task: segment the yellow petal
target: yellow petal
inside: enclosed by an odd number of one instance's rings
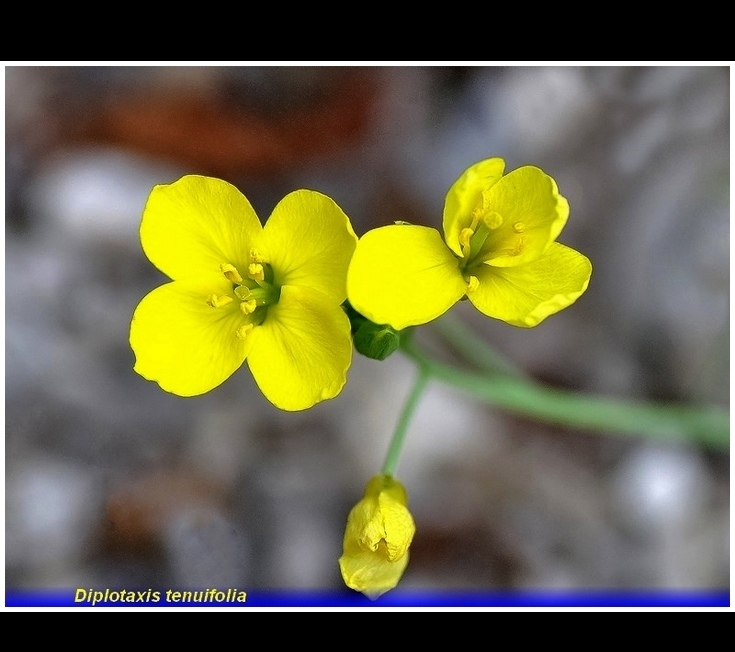
[[[351,363],[352,345],[349,320],[342,308],[326,295],[310,288],[287,285],[282,287],[279,302],[269,307],[265,321],[251,333],[252,349],[248,358],[248,365],[261,391],[273,404],[282,409],[294,411],[308,408],[320,401],[335,397],[345,384],[347,371]]]
[[[515,267],[491,267],[484,264],[477,269],[478,284],[468,292],[468,298],[482,313],[519,327],[533,327],[549,316],[571,305],[587,288],[592,270],[591,262],[582,253],[558,243],[553,243],[542,256],[529,264]]]
[[[145,206],[140,229],[141,243],[148,258],[160,270],[173,279],[220,271],[222,264],[234,265],[242,274],[247,268],[249,251],[253,241],[259,236],[262,227],[250,203],[240,191],[229,183],[218,179],[194,175],[188,175],[169,185],[158,185],[154,187]]]
[[[412,516],[405,506],[383,492],[379,498],[379,508],[384,520],[385,536],[385,542],[387,553],[387,558],[391,561],[396,561],[408,553],[408,549],[415,533],[415,526]]]
[[[370,551],[351,544],[345,546],[344,553],[339,559],[339,565],[344,582],[349,588],[361,592],[373,601],[396,586],[400,580],[409,562],[409,553],[392,562]]]
[[[221,298],[231,294],[231,285],[222,275],[210,274],[199,279],[175,281],[157,288],[144,297],[134,312],[130,329],[130,342],[136,357],[134,370],[147,379],[157,382],[163,390],[182,396],[192,396],[204,393],[219,385],[241,366],[248,353],[249,341],[237,337],[236,331],[245,321],[236,301],[225,302]]]
[[[273,267],[276,284],[306,286],[320,291],[333,299],[338,304],[343,302],[346,297],[345,281],[347,270],[357,239],[347,216],[332,199],[318,192],[307,190],[298,190],[289,194],[280,201],[267,221],[256,251]]]
[[[351,262],[347,278],[348,299],[357,311],[377,324],[388,324],[399,330],[431,321],[448,310],[465,294],[466,284],[459,270],[458,260],[444,243],[438,231],[427,227],[411,225],[392,225],[368,231],[359,241]]]
[[[556,239],[566,223],[569,213],[569,205],[566,199],[559,194],[556,181],[537,167],[525,166],[512,171],[503,177],[486,192],[483,198],[487,210],[502,218],[502,224],[490,232],[483,248],[484,254],[481,259],[491,265],[501,267],[523,265],[541,256],[548,246]]]
[[[458,257],[462,255],[461,247],[459,243],[459,235],[463,228],[469,227],[472,221],[472,212],[480,201],[482,191],[487,190],[495,184],[502,176],[505,166],[504,159],[496,157],[484,160],[469,167],[452,185],[446,195],[443,216],[443,230],[447,244]]]

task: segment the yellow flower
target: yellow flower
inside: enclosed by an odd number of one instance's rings
[[[408,563],[409,555],[408,550],[415,532],[414,520],[407,508],[407,494],[401,483],[386,475],[377,475],[370,480],[366,487],[364,496],[350,512],[343,541],[343,554],[339,560],[342,576],[347,586],[362,593],[374,600],[397,585]]]
[[[298,190],[289,194],[278,203],[264,227],[247,199],[235,187],[220,179],[191,175],[170,184],[155,186],[145,206],[140,229],[142,248],[151,262],[173,280],[144,296],[133,315],[129,339],[136,356],[135,371],[167,391],[184,397],[202,394],[221,384],[246,361],[261,391],[274,405],[286,410],[301,410],[337,395],[344,385],[352,354],[350,323],[340,305],[345,299],[345,274],[357,240],[348,218],[332,199],[314,191]]]
[[[547,317],[572,304],[587,289],[592,269],[590,261],[577,251],[556,242],[569,214],[568,201],[558,193],[556,182],[537,167],[524,166],[503,175],[505,164],[501,158],[491,158],[470,166],[447,192],[443,215],[444,240],[437,230],[423,226],[399,224],[373,229],[360,239],[350,266],[347,279],[348,299],[355,309],[375,323],[388,324],[399,330],[431,321],[444,313],[465,296],[481,313],[519,327],[534,327]]]

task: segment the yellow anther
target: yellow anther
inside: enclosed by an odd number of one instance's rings
[[[215,294],[211,294],[206,301],[208,305],[214,308],[218,308],[227,305],[233,301],[232,297],[225,295],[219,296]]]
[[[253,263],[261,263],[261,264],[265,262],[264,258],[260,253],[255,250],[250,250],[249,254],[250,260]]]
[[[248,275],[253,279],[257,281],[263,281],[265,278],[265,271],[262,263],[251,263],[248,267]]]
[[[244,340],[252,329],[254,327],[252,323],[246,323],[239,327],[236,331],[236,336],[240,339]]]
[[[521,233],[525,231],[525,226],[524,222],[520,221],[515,223],[512,226],[513,230],[517,233]]]
[[[476,290],[479,286],[479,281],[477,277],[475,276],[470,276],[468,280],[468,283],[467,292],[472,292]]]
[[[255,311],[257,307],[257,303],[255,299],[251,299],[246,301],[241,302],[240,308],[246,315],[251,314]]]
[[[220,265],[221,271],[227,279],[234,283],[239,283],[243,280],[240,274],[236,268],[232,264],[228,263],[224,263]]]

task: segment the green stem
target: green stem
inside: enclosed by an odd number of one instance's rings
[[[382,470],[382,473],[386,475],[394,475],[394,474],[406,435],[409,427],[431,375],[426,365],[418,360],[418,374],[401,413],[388,450]]]
[[[729,450],[729,412],[719,407],[695,407],[661,403],[643,403],[592,396],[587,394],[551,388],[529,380],[497,374],[480,374],[458,369],[434,359],[409,340],[401,348],[405,354],[419,364],[424,373],[479,399],[517,414],[560,425],[592,431],[606,431],[614,433],[697,442],[717,450]]]
[[[486,340],[477,335],[463,320],[448,312],[431,324],[443,339],[459,354],[469,363],[482,372],[493,372],[516,377],[523,377],[525,372],[488,344]]]

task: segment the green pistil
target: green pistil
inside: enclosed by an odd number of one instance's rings
[[[473,268],[482,263],[492,247],[492,243],[488,242],[491,232],[502,226],[504,218],[498,213],[478,206],[473,213],[471,226],[462,229],[459,235],[459,241],[462,253],[461,268],[465,274],[469,274]]]
[[[491,230],[484,222],[480,221],[477,226],[469,241],[469,256],[465,258],[465,261],[463,267],[467,269],[482,261],[478,260],[482,252],[484,246],[490,234]]]
[[[273,274],[269,265],[262,265],[258,263],[256,273],[243,280],[241,284],[236,284],[233,290],[236,298],[240,300],[240,308],[243,313],[250,318],[252,324],[257,325],[261,324],[266,318],[268,307],[278,302],[280,298],[281,288],[265,279],[273,280]]]
[[[255,301],[256,307],[263,307],[277,303],[280,297],[280,287],[262,281],[253,287],[246,285],[239,285],[234,288],[234,293],[237,298],[242,301]]]

